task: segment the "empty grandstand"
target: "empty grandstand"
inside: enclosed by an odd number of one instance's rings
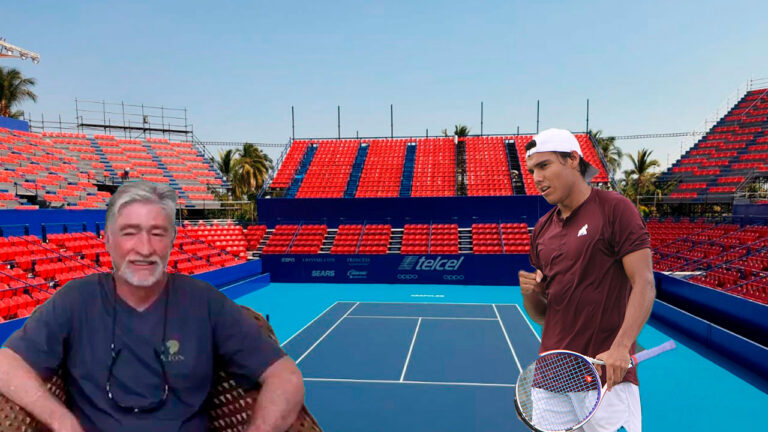
[[[678,184],[666,200],[674,202],[732,202],[735,196],[744,194],[750,184],[766,183],[768,179],[768,88],[749,90],[707,133],[660,177],[660,181],[671,181]]]
[[[297,139],[292,142],[268,190],[269,195],[289,198],[338,198],[491,196],[538,195],[530,175],[525,168],[525,146],[534,136],[524,135],[419,138],[371,139]],[[596,185],[608,185],[609,178],[594,143],[587,134],[576,134],[586,159],[601,171],[591,182]]]
[[[60,132],[44,132],[40,134],[0,128],[0,208],[13,209],[57,208],[72,209],[93,209],[104,208],[115,187],[123,182],[138,179],[168,184],[178,192],[180,208],[216,208],[219,202],[212,193],[228,186],[226,181],[197,147],[189,142],[172,142],[165,138],[127,139],[97,134],[90,137],[82,133]]]

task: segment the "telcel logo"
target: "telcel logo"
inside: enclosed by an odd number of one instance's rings
[[[313,270],[312,273],[312,277],[334,277],[335,275],[335,270]]]
[[[458,270],[464,258],[464,257],[457,259],[445,259],[440,256],[433,259],[429,259],[425,256],[419,257],[405,257],[399,266],[399,270],[413,270],[411,269],[430,271],[445,271]]]

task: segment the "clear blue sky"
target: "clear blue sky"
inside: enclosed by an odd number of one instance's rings
[[[586,98],[590,98],[590,125],[611,135],[693,130],[749,77],[767,77],[768,1],[494,1],[278,2],[214,1],[28,1],[4,5],[0,37],[41,54],[40,64],[2,59],[2,66],[17,67],[37,80],[38,102],[21,107],[34,116],[74,121],[74,98],[187,108],[197,136],[202,140],[227,141],[286,142],[291,133],[290,106],[296,106],[296,136],[336,136],[336,105],[341,105],[342,135],[389,136],[389,105],[394,104],[395,135],[432,135],[459,122],[470,126],[473,133],[480,133],[480,101],[485,103],[484,133],[504,133],[536,130],[536,99],[541,101],[541,126],[584,130]],[[679,156],[680,139],[619,142],[625,150],[650,147],[663,164]]]

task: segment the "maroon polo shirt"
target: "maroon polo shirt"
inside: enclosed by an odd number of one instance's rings
[[[635,251],[650,247],[650,238],[639,212],[629,200],[617,193],[593,188],[588,198],[564,220],[557,206],[539,220],[534,229],[530,254],[530,263],[544,274],[544,295],[547,301],[546,317],[542,333],[540,352],[558,349],[565,349],[593,357],[609,349],[622,325],[632,287],[623,267],[622,258]],[[629,368],[623,380],[638,384],[635,368]],[[633,342],[630,354],[634,354],[635,347]]]

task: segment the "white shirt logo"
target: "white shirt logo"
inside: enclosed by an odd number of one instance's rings
[[[577,235],[577,237],[580,237],[588,234],[587,233],[588,224],[585,224],[579,231]]]

